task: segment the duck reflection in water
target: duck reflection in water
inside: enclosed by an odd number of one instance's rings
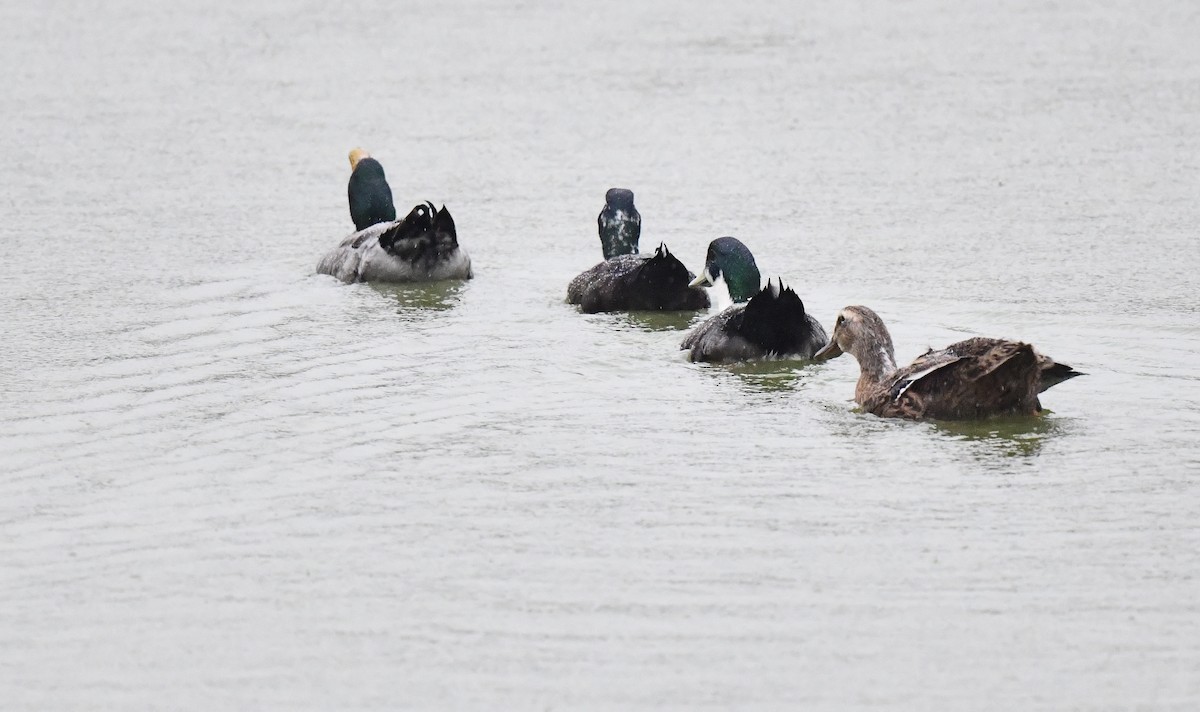
[[[1066,423],[1052,416],[1050,411],[1042,411],[1042,417],[1034,418],[1023,416],[1004,416],[972,421],[938,421],[932,424],[935,431],[953,438],[978,445],[973,454],[976,460],[986,465],[1005,467],[1012,463],[1008,458],[1037,455],[1045,444],[1068,430]]]
[[[376,291],[395,301],[398,307],[397,312],[403,316],[411,316],[434,312],[446,311],[458,307],[467,283],[457,280],[443,280],[445,281],[405,284],[374,283],[370,286]]]
[[[688,328],[696,318],[696,313],[688,311],[632,311],[617,313],[617,319],[632,328],[649,332],[680,331]]]
[[[724,364],[714,364],[699,371],[711,377],[724,381],[733,380],[741,390],[751,393],[792,393],[804,390],[806,386],[805,377],[807,361],[798,359],[790,360],[770,360],[739,362]]]

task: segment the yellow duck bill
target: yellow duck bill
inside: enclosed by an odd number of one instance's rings
[[[831,339],[828,344],[812,356],[812,361],[826,361],[838,357],[844,353],[837,343],[835,334],[835,338]]]
[[[714,286],[714,280],[706,267],[699,276],[689,283],[688,287],[710,287]]]

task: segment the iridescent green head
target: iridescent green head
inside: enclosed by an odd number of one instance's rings
[[[745,302],[760,291],[761,276],[752,253],[741,241],[734,237],[726,236],[714,240],[710,243],[703,272],[690,285],[712,287],[718,278],[724,277],[732,301],[736,303]]]

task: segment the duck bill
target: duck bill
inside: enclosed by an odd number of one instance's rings
[[[836,358],[844,353],[835,340],[831,340],[828,344],[813,355],[812,360],[820,362]]]
[[[702,273],[691,282],[689,283],[688,287],[712,287],[715,281],[709,272],[707,265]]]

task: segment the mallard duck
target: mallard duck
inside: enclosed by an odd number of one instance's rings
[[[1031,344],[991,338],[974,337],[937,351],[930,350],[904,368],[897,368],[890,334],[878,314],[865,306],[848,306],[839,312],[830,343],[813,357],[822,362],[848,352],[859,362],[860,374],[855,391],[855,400],[863,410],[880,416],[945,420],[971,420],[1000,415],[1033,415],[1041,411],[1038,394],[1081,373],[1040,353]]]
[[[695,286],[713,286],[718,278],[723,276],[734,305],[705,321],[691,331],[681,344],[681,349],[690,350],[690,361],[742,361],[773,357],[784,358],[810,358],[827,343],[827,335],[818,320],[806,313],[803,303],[794,290],[784,287],[781,279],[776,286],[769,280],[766,287],[759,289],[761,277],[752,253],[740,240],[728,236],[713,240],[709,245],[704,271],[691,284]]]
[[[382,165],[361,148],[355,148],[348,154],[352,172],[348,184],[348,197],[350,214],[357,231],[382,222],[391,222],[396,220],[396,212],[391,191],[386,179]]]
[[[568,286],[567,301],[571,304],[578,304],[585,313],[649,310],[695,310],[709,307],[709,299],[704,290],[688,286],[694,275],[662,244],[650,255],[637,254],[640,237],[641,217],[634,206],[634,194],[627,189],[613,188],[606,192],[606,203],[597,220],[599,235],[605,260],[574,278]]]
[[[317,273],[333,275],[343,282],[412,282],[451,279],[468,279],[473,276],[470,258],[458,245],[455,224],[445,205],[439,211],[429,202],[415,206],[402,220],[376,224],[347,236],[340,244],[324,256],[317,267]]]

